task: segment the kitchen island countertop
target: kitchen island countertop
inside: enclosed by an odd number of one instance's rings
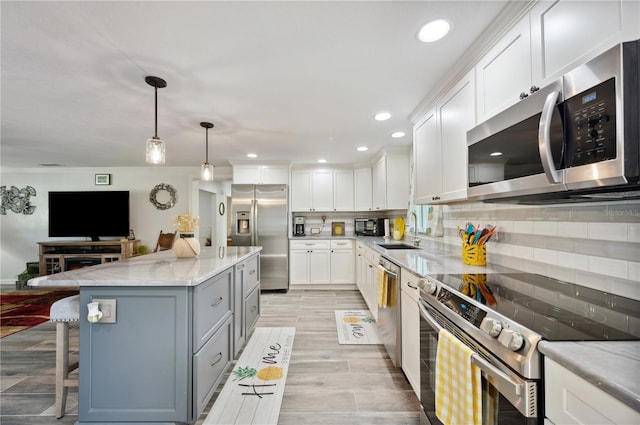
[[[195,286],[226,269],[261,251],[262,247],[250,247],[202,247],[199,256],[192,258],[177,258],[172,250],[132,257],[117,261],[69,271],[63,273],[41,276],[30,280],[27,285],[38,287],[75,286],[80,287],[151,286],[155,287],[170,286]]]

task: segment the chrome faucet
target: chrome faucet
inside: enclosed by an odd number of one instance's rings
[[[410,211],[412,212],[410,213],[413,218],[414,222],[414,236],[412,241],[415,246],[419,246],[420,242],[420,240],[417,235],[417,215],[414,211]]]

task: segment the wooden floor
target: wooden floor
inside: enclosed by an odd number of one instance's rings
[[[262,293],[262,315],[257,326],[295,326],[296,333],[279,420],[279,425],[301,425],[312,424],[333,425],[418,424],[419,403],[401,370],[394,367],[382,345],[338,345],[334,310],[355,309],[367,309],[358,291],[326,291],[293,289],[286,293]],[[77,419],[77,391],[71,389],[68,402],[68,413],[60,420],[55,419],[54,406],[55,325],[45,323],[0,340],[0,424],[5,425],[74,424]],[[77,350],[77,326],[70,329],[73,351]],[[198,420],[197,425],[202,424],[216,396]]]

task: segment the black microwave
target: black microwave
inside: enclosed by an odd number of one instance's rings
[[[354,218],[354,233],[359,236],[384,236],[385,233],[384,228],[384,218]]]
[[[608,199],[640,199],[640,82],[640,40],[619,44],[592,60],[567,73],[557,80],[467,132],[467,156],[469,168],[467,193],[470,200],[497,201],[511,201],[527,203],[577,201]]]

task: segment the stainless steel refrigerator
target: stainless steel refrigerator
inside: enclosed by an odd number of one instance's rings
[[[253,185],[233,184],[232,189],[231,214],[232,223],[231,242],[232,246],[263,246],[260,255],[260,281],[262,290],[279,290],[288,291],[289,287],[288,254],[288,190],[287,185]]]

